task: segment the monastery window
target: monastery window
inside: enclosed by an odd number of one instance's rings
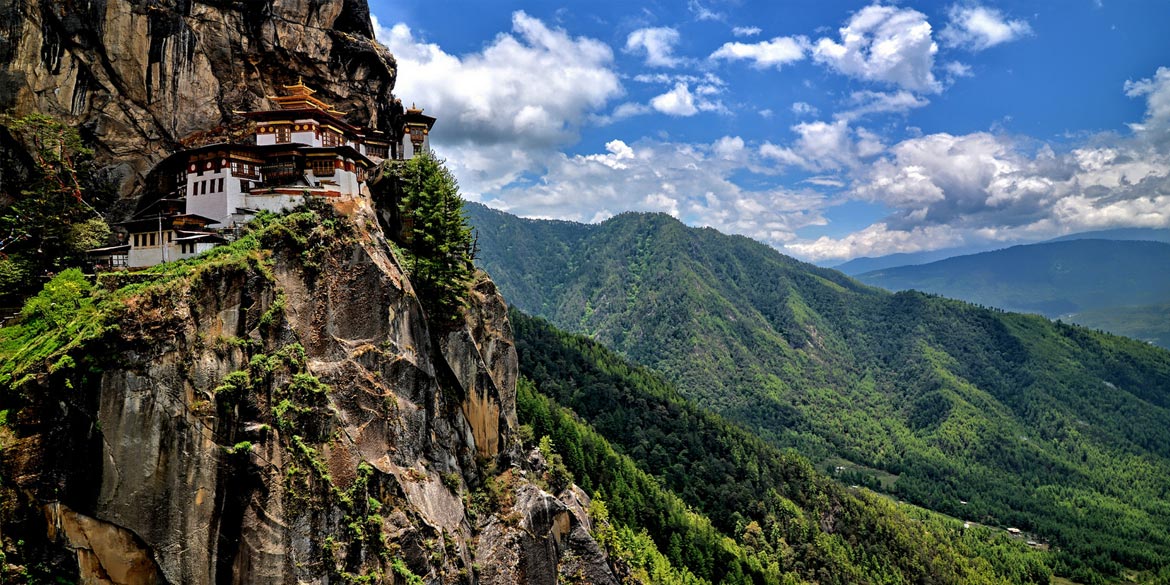
[[[166,234],[167,238],[167,242],[170,243],[173,241],[173,232],[167,230]]]
[[[224,185],[225,187],[225,180],[222,176],[218,180],[218,188],[217,192],[224,192],[225,190]]]
[[[133,237],[133,242],[134,247],[139,247],[140,243],[139,234],[134,234]]]
[[[383,158],[387,158],[387,147],[380,145],[373,145],[367,144],[366,147],[367,155],[371,157]]]
[[[335,165],[333,160],[313,160],[311,163],[311,168],[314,175],[320,177],[332,176],[334,173],[334,169]]]
[[[328,130],[322,131],[322,145],[325,147],[332,147],[337,146],[341,143],[340,136],[336,133]]]
[[[156,235],[157,234],[153,232],[149,234],[149,242],[148,246],[153,247],[157,245]]]
[[[242,180],[240,181],[241,191],[246,193],[246,192],[250,191],[251,187],[251,182],[246,180]]]
[[[291,128],[287,125],[276,127],[276,143],[287,143],[291,142]]]

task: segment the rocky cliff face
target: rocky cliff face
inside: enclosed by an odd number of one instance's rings
[[[99,160],[115,169],[125,197],[138,194],[151,167],[176,150],[184,137],[230,122],[233,112],[264,107],[265,98],[301,78],[356,122],[389,131],[394,114],[393,91],[396,73],[394,58],[374,40],[366,0],[263,0],[250,2],[169,0],[0,0],[0,111],[47,113],[76,126],[97,148]]]
[[[103,277],[98,310],[73,319],[90,320],[92,336],[70,337],[76,322],[45,333],[51,359],[32,360],[0,390],[0,581],[57,578],[86,583],[550,583],[567,576],[616,583],[605,554],[589,536],[585,494],[571,490],[558,496],[544,492],[540,459],[522,451],[516,437],[515,388],[518,365],[503,301],[486,275],[475,282],[462,326],[434,331],[366,201],[274,220],[196,263],[174,263],[146,272]],[[180,148],[184,139],[231,122],[233,111],[266,107],[265,97],[300,79],[358,123],[393,129],[395,61],[373,38],[365,0],[267,0],[252,2],[173,0],[0,0],[0,111],[47,113],[80,127],[102,161],[119,172],[124,197],[139,194],[153,164]]]
[[[558,497],[541,489],[539,454],[522,453],[516,439],[515,389],[517,362],[504,304],[485,274],[476,282],[464,325],[444,332],[432,331],[411,287],[367,207],[359,206],[348,220],[324,209],[274,221],[199,263],[103,279],[106,335],[66,350],[71,366],[33,367],[16,387],[20,397],[0,444],[0,529],[10,576],[36,570],[89,583],[263,583],[412,582],[412,574],[432,583],[552,583],[569,576],[616,584],[606,556],[589,535],[588,498],[573,487]]]

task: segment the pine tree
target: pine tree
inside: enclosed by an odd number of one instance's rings
[[[463,200],[459,194],[457,182],[449,170],[429,152],[424,151],[405,163],[401,168],[399,178],[403,194],[403,216],[408,219],[406,234],[409,270],[412,281],[431,320],[441,326],[450,326],[458,322],[467,297],[468,284],[473,274],[473,242],[471,230],[463,211]]]

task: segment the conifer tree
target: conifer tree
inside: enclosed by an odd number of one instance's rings
[[[449,170],[427,150],[418,154],[401,167],[399,179],[403,194],[402,209],[405,220],[409,270],[412,281],[431,320],[438,324],[448,326],[458,322],[466,300],[468,283],[473,275],[473,244],[471,229],[463,212],[463,200],[459,194],[457,182]]]

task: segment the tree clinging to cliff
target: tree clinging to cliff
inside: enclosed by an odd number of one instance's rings
[[[432,320],[442,324],[450,324],[458,320],[466,300],[468,283],[473,274],[473,240],[470,227],[463,212],[463,200],[459,194],[457,182],[449,170],[428,151],[423,151],[402,165],[399,178],[403,196],[404,239],[408,242],[410,276],[424,306]]]

